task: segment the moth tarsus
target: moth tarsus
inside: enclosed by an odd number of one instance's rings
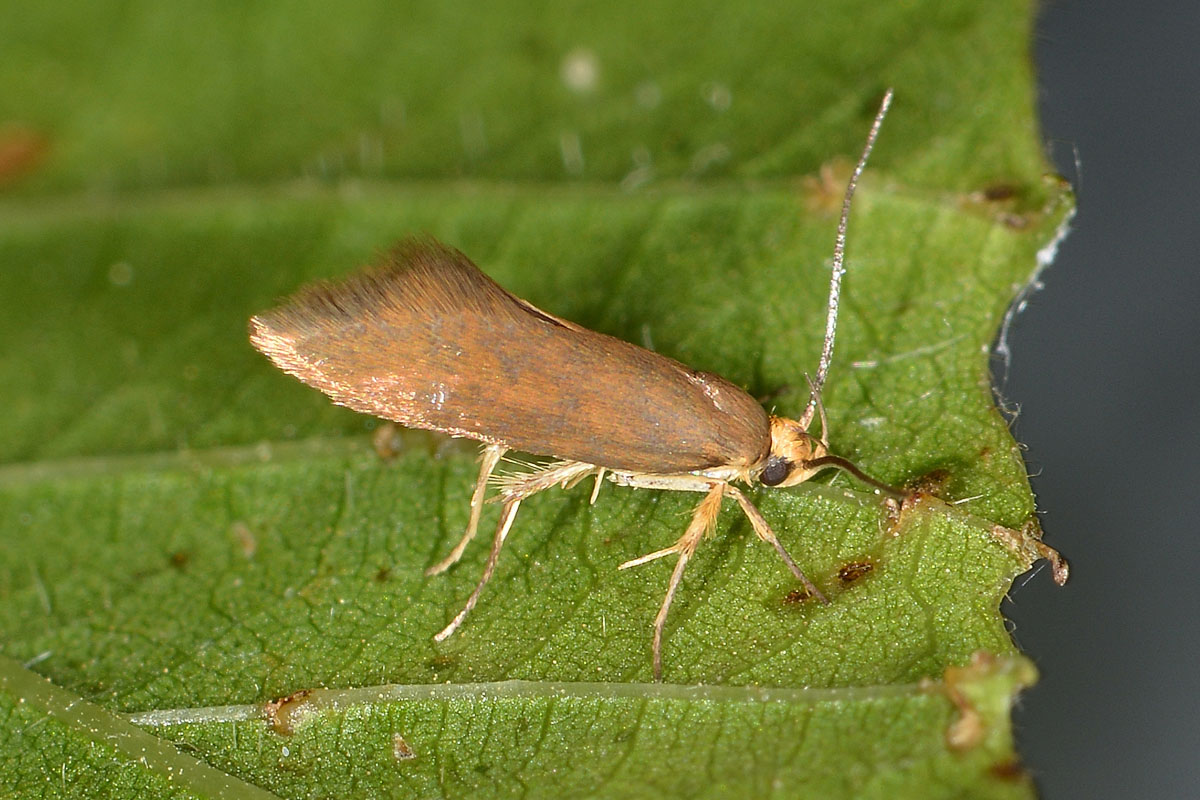
[[[670,358],[558,318],[505,291],[457,251],[428,238],[404,240],[382,265],[335,284],[320,284],[300,292],[283,306],[250,319],[250,341],[280,368],[330,396],[333,402],[404,425],[477,440],[484,444],[464,535],[450,552],[425,572],[433,576],[454,566],[474,538],[489,482],[497,484],[501,511],[483,574],[463,607],[435,637],[439,643],[455,633],[481,597],[523,500],[544,490],[595,478],[590,501],[595,502],[602,479],[624,487],[703,493],[685,533],[671,546],[622,563],[621,570],[673,555],[676,561],[654,624],[652,659],[654,680],[661,680],[664,627],[689,559],[716,522],[726,497],[738,503],[757,537],[772,546],[809,597],[828,602],[787,551],[763,515],[735,484],[792,487],[829,468],[842,469],[881,493],[903,496],[829,450],[828,428],[820,396],[832,357],[851,201],[893,94],[887,91],[844,195],[834,252],[825,338],[808,405],[798,421],[768,414],[745,390],[716,375],[696,371]],[[515,475],[493,478],[497,465],[510,449],[558,459]],[[815,415],[821,420],[820,436],[809,432]]]

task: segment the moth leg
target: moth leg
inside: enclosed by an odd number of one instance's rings
[[[594,505],[597,499],[606,470],[602,467],[597,469],[593,490],[590,497],[589,504]]]
[[[498,499],[504,502],[490,553],[480,580],[463,608],[450,623],[434,637],[435,641],[444,641],[456,631],[476,604],[485,586],[494,572],[500,551],[509,531],[522,500],[541,491],[585,476],[597,468],[592,465],[580,462],[557,462],[537,471],[515,476],[503,476],[500,482],[501,487]]]
[[[726,483],[718,482],[712,484],[707,494],[694,511],[693,517],[683,536],[671,547],[621,564],[621,569],[644,563],[672,553],[678,553],[678,560],[672,573],[664,599],[654,623],[653,652],[653,676],[655,681],[661,681],[662,675],[661,649],[663,632],[668,613],[688,562],[699,543],[713,528],[719,514],[724,493],[729,487]]]
[[[622,563],[618,566],[618,570],[622,570],[642,565],[666,556],[672,555],[678,553],[680,544],[677,542],[671,546]]]
[[[749,500],[742,491],[733,486],[727,486],[726,490],[738,503],[749,520],[755,532],[761,540],[771,545],[775,549],[794,576],[800,581],[809,593],[823,603],[828,604],[828,600],[812,582],[806,577],[775,535],[768,523],[761,513]]]
[[[619,486],[626,486],[634,488],[645,488],[672,491],[688,491],[706,493],[710,491],[714,480],[722,480],[721,478],[703,477],[692,474],[656,474],[610,471],[607,478]]]
[[[499,486],[499,501],[514,498],[524,498],[541,491],[560,485],[564,488],[570,488],[596,470],[595,466],[583,462],[561,461],[547,464],[529,472],[499,476],[493,481]]]
[[[521,501],[520,497],[506,500],[504,504],[489,556],[480,580],[463,608],[445,628],[435,635],[434,640],[438,642],[444,641],[455,632],[476,604],[485,586],[493,574],[498,558],[499,553],[510,529]]]
[[[488,481],[492,473],[507,449],[501,445],[486,445],[481,453],[481,468],[470,503],[470,517],[465,533],[449,555],[426,570],[425,575],[430,576],[440,574],[456,563],[476,534]]]

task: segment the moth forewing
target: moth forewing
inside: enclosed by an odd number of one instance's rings
[[[835,251],[825,344],[809,407],[798,421],[768,415],[746,391],[717,375],[696,371],[672,359],[548,314],[501,288],[459,252],[429,238],[404,241],[378,266],[337,283],[318,284],[302,291],[280,307],[250,319],[250,342],[284,371],[327,394],[335,403],[405,425],[478,440],[484,447],[465,532],[451,552],[426,572],[434,575],[456,563],[477,531],[486,490],[499,461],[509,449],[558,458],[555,462],[498,481],[497,499],[503,505],[483,574],[464,606],[435,639],[441,641],[453,634],[474,607],[493,572],[522,500],[536,493],[594,476],[593,503],[602,477],[626,487],[704,493],[688,527],[674,545],[621,564],[624,569],[671,555],[678,557],[653,627],[653,675],[660,680],[665,622],[689,558],[715,523],[726,496],[738,503],[758,537],[772,546],[810,595],[825,600],[782,545],[765,518],[734,483],[792,486],[831,466],[846,469],[878,489],[895,492],[828,451],[827,429],[818,437],[808,432],[832,352],[850,201],[892,95],[888,91],[846,192]]]
[[[404,241],[377,267],[337,284],[322,284],[303,291],[281,307],[251,319],[251,342],[280,368],[330,396],[336,403],[411,427],[425,428],[535,454],[645,472],[683,472],[731,464],[750,465],[764,455],[769,445],[768,415],[746,392],[721,377],[691,369],[677,361],[612,337],[560,320],[511,295],[486,276],[462,254],[429,238]]]

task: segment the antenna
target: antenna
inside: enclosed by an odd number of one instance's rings
[[[889,88],[885,94],[868,135],[864,149],[849,180],[844,197],[834,250],[829,298],[827,308],[827,321],[823,349],[815,379],[811,381],[811,394],[809,403],[798,422],[803,429],[807,430],[817,409],[820,394],[832,359],[840,298],[841,279],[845,272],[844,261],[846,234],[851,203],[858,181],[862,174],[894,95],[894,90]],[[828,437],[828,431],[822,430],[822,437]]]

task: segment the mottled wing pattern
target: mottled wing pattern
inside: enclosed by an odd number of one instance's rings
[[[412,427],[435,430],[528,452],[626,470],[663,473],[688,471],[724,465],[749,466],[763,457],[770,443],[767,414],[746,392],[717,376],[694,371],[674,360],[556,318],[511,295],[475,267],[464,255],[429,238],[402,242],[382,265],[337,283],[312,285],[275,309],[250,319],[250,341],[280,368],[328,395],[339,404]]]

